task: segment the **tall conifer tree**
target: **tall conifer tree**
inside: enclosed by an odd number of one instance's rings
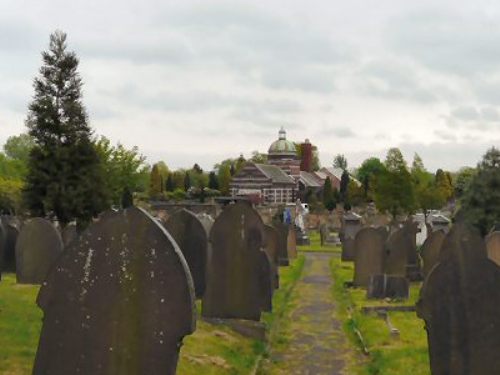
[[[29,158],[29,171],[26,182],[25,195],[26,202],[33,215],[51,215],[56,217],[63,226],[76,219],[80,226],[84,226],[94,216],[104,209],[107,202],[100,159],[91,141],[92,132],[88,122],[87,114],[83,104],[81,91],[82,81],[77,70],[79,61],[75,53],[67,51],[66,34],[57,30],[50,37],[49,50],[42,53],[43,64],[40,70],[40,74],[34,81],[35,95],[30,105],[26,124],[35,143]]]

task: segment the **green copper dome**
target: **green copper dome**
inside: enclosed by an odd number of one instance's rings
[[[296,155],[296,148],[294,143],[286,139],[286,132],[283,127],[279,132],[279,139],[271,144],[268,151],[269,154],[279,154]]]

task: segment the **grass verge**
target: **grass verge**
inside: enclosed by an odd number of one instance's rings
[[[389,318],[394,326],[400,331],[399,337],[392,336],[384,320],[375,314],[362,314],[361,309],[365,306],[382,306],[413,305],[418,298],[420,284],[412,284],[410,290],[410,298],[406,301],[366,300],[366,290],[357,288],[349,289],[344,286],[345,282],[352,281],[354,269],[352,263],[342,262],[339,256],[331,260],[332,275],[334,279],[333,293],[338,306],[338,318],[343,322],[343,326],[352,344],[361,349],[361,342],[355,331],[359,331],[370,354],[362,360],[354,359],[350,361],[347,373],[362,375],[430,375],[426,333],[424,329],[424,322],[417,317],[415,312],[388,312]]]

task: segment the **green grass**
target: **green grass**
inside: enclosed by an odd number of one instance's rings
[[[340,262],[340,258],[334,258],[331,265],[334,282],[333,293],[338,305],[338,316],[343,322],[344,329],[353,344],[361,348],[361,344],[357,336],[354,332],[355,327],[361,333],[364,342],[370,353],[363,361],[358,358],[351,358],[348,374],[371,375],[426,375],[430,373],[426,333],[424,329],[424,322],[417,317],[415,312],[389,312],[389,318],[394,326],[400,331],[399,337],[392,337],[384,320],[375,314],[363,314],[360,309],[365,306],[390,306],[413,305],[418,298],[420,287],[418,283],[412,284],[410,288],[410,298],[405,301],[366,300],[366,289],[349,289],[344,287],[344,283],[353,279],[353,263]]]
[[[297,246],[298,251],[309,252],[332,252],[336,251],[336,246],[330,245],[321,246],[320,237],[320,235],[318,231],[309,231],[308,235],[310,239],[310,245]]]
[[[4,274],[0,283],[0,375],[26,375],[31,374],[33,362],[35,357],[42,320],[42,312],[35,303],[39,287],[28,285],[17,285],[14,274]],[[195,333],[184,338],[177,373],[181,375],[202,374],[212,375],[247,374],[251,373],[260,357],[265,354],[266,348],[263,342],[245,337],[222,325],[213,325],[198,319]],[[304,257],[300,255],[289,267],[280,267],[280,280],[281,288],[275,292],[273,299],[274,312],[263,314],[262,320],[269,331],[271,339],[275,341],[281,340],[274,333],[281,324],[286,324],[282,318],[287,310],[291,291],[300,276],[304,262]],[[201,305],[197,303],[198,313]]]

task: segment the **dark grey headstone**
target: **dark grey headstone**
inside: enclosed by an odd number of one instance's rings
[[[437,264],[441,247],[445,238],[445,233],[442,231],[436,231],[431,233],[424,242],[421,249],[421,256],[423,263],[422,271],[424,278],[429,274],[433,267]]]
[[[268,255],[269,259],[271,263],[271,267],[273,278],[273,288],[276,289],[279,287],[279,265],[278,242],[279,242],[277,230],[273,227],[265,224],[265,237],[266,235],[265,244],[265,251]]]
[[[251,206],[244,202],[241,202],[227,206],[217,218],[210,233],[210,240],[212,247],[212,253],[208,266],[207,288],[202,302],[202,316],[209,318],[260,320],[261,309],[262,305],[260,273],[262,263],[261,250],[264,246],[265,235],[263,223],[260,216]]]
[[[4,239],[0,239],[0,247],[3,247],[0,251],[2,259],[2,270],[5,272],[16,272],[16,245],[19,232],[18,231],[17,227],[7,221],[2,220],[3,224],[1,225],[3,229],[0,235]]]
[[[288,236],[287,239],[287,247],[288,255],[289,259],[293,259],[297,258],[297,234],[292,225],[289,230]]]
[[[272,262],[269,256],[265,251],[261,251],[260,254],[259,281],[260,285],[261,307],[262,311],[268,312],[272,312],[272,300],[274,289],[274,276],[272,266]]]
[[[384,266],[384,273],[395,276],[406,277],[407,267],[409,263],[409,255],[412,244],[410,236],[409,237],[408,232],[404,227],[392,233],[385,244],[385,250],[386,252]]]
[[[282,223],[274,224],[278,234],[278,245],[279,261],[279,265],[284,266],[289,266],[289,258],[288,245],[290,229],[290,225]]]
[[[353,282],[355,286],[367,287],[369,282],[370,276],[375,275],[382,274],[385,256],[384,245],[382,237],[376,229],[372,228],[364,228],[358,232],[355,239],[355,257],[354,278]]]
[[[486,241],[486,245],[488,258],[495,262],[496,264],[500,266],[500,232],[498,231],[494,231],[487,236],[485,240]]]
[[[16,259],[16,268],[17,282],[23,284],[41,284],[45,279],[51,267],[64,249],[61,237],[57,229],[49,221],[42,218],[33,218],[24,224],[18,237],[15,249]]]
[[[156,375],[175,374],[179,350],[184,336],[193,332],[195,328],[194,288],[187,264],[174,240],[151,216],[141,209],[133,207],[123,211],[107,213],[80,235],[60,257],[40,291],[37,302],[44,313],[43,325],[33,375],[106,374],[134,375],[141,374]]]
[[[367,291],[367,298],[372,299],[382,299],[386,298],[395,299],[407,299],[409,295],[409,281],[406,277],[402,276],[396,276],[383,274],[381,275],[374,275],[370,277],[370,279]]]
[[[500,367],[500,295],[500,268],[487,257],[485,244],[479,233],[458,223],[452,229],[443,242],[438,263],[430,272],[425,280],[417,307],[418,316],[425,320],[429,349],[431,369],[432,374],[494,374]]]
[[[355,257],[355,240],[350,238],[345,238],[342,244],[341,260],[344,261],[354,261]]]
[[[7,238],[7,233],[1,221],[0,222],[0,281],[3,270],[4,256],[5,246]]]
[[[208,233],[202,223],[193,212],[183,209],[173,214],[164,226],[174,239],[182,252],[187,262],[194,281],[196,297],[201,298],[205,292],[206,286],[206,275],[207,261],[209,253]]]

